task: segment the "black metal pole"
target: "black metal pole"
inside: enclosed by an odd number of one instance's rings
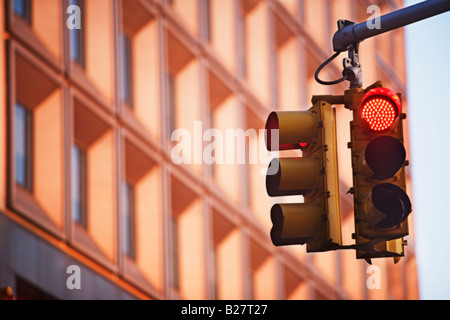
[[[342,27],[335,34],[333,38],[333,48],[335,52],[348,50],[349,46],[360,42],[366,39],[425,19],[445,12],[450,11],[450,0],[428,0],[393,12],[385,15],[381,16],[379,22],[380,28],[369,28],[368,23],[364,22],[356,24],[348,21],[341,21]]]

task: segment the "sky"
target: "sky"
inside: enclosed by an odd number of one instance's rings
[[[427,299],[450,300],[450,148],[449,144],[450,128],[450,11],[437,16],[415,23],[405,27],[406,41],[408,118],[410,129],[409,135],[411,152],[410,158],[413,189],[413,215],[415,230],[415,245],[418,265],[420,298]],[[423,1],[413,0],[405,0],[404,5],[408,6]]]

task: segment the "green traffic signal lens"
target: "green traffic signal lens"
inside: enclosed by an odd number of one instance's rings
[[[384,219],[377,223],[376,227],[383,228],[389,228],[397,225],[404,221],[412,211],[411,203],[409,198],[405,191],[399,187],[395,185],[387,183],[383,183],[376,186],[372,189],[372,202],[375,208],[382,213],[385,217]]]

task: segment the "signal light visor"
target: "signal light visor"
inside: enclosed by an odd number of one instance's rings
[[[272,112],[268,117],[265,128],[266,130],[266,146],[268,151],[299,149],[306,147],[313,139],[316,133],[315,119],[311,112],[305,111],[294,111],[290,112]]]

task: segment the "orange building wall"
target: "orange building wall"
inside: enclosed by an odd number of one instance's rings
[[[326,88],[314,81],[314,72],[332,53],[331,41],[339,18],[360,22],[367,19],[366,7],[372,2],[361,0],[210,0],[208,7],[206,0],[167,0],[85,0],[83,31],[85,35],[85,67],[75,64],[69,57],[69,31],[65,26],[67,2],[58,0],[32,0],[32,22],[29,26],[12,12],[12,0],[0,0],[0,142],[0,287],[9,285],[16,289],[21,280],[59,299],[95,298],[206,299],[418,299],[418,290],[412,218],[405,257],[395,266],[391,259],[374,259],[373,263],[381,269],[381,289],[368,289],[368,264],[349,250],[310,254],[301,246],[277,248],[270,241],[270,209],[275,200],[266,195],[264,173],[270,155],[263,148],[259,132],[271,110],[307,110],[313,94],[342,94],[348,83]],[[406,92],[403,30],[398,30],[361,43],[361,56],[365,87],[378,80],[398,92]],[[16,99],[24,103],[33,113],[33,192],[26,191],[14,182],[14,106]],[[349,148],[351,112],[338,105],[337,110],[343,240],[344,244],[353,244],[353,199],[347,192],[352,184],[351,160]],[[87,228],[73,222],[71,208],[71,149],[74,142],[87,150]],[[225,137],[228,130],[247,132],[245,150],[230,146],[215,150],[216,160],[233,156],[231,164],[205,163],[203,155],[210,142],[202,133],[213,127]],[[135,258],[128,257],[124,250],[124,211],[123,186],[126,181],[133,184],[135,192]],[[131,38],[132,106],[120,99],[121,86],[119,36],[123,31]],[[66,267],[79,264],[82,271],[82,291],[67,289]],[[192,164],[174,164],[172,153],[182,140],[184,133],[192,138],[191,148],[176,154]],[[326,79],[340,78],[341,61],[336,61],[320,75]],[[400,8],[401,1],[376,1],[384,13]],[[169,73],[174,80],[174,96],[170,97]],[[249,161],[256,152],[261,152],[256,163]],[[246,162],[237,165],[241,151]],[[174,136],[170,130],[183,129]],[[407,98],[404,94],[403,101],[407,112]]]

